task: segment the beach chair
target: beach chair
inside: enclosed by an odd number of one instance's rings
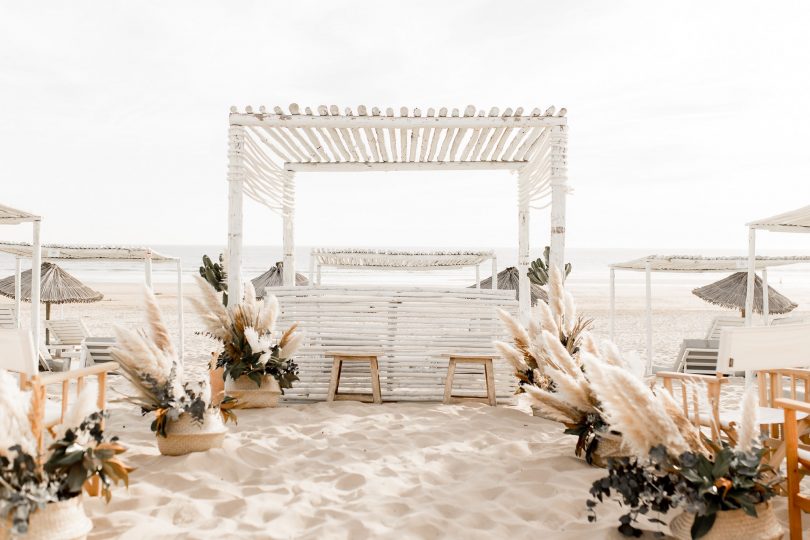
[[[671,371],[693,374],[714,375],[717,370],[717,356],[719,345],[719,340],[697,339],[685,339],[682,343],[676,360]]]
[[[50,339],[53,344],[60,345],[72,345],[78,348],[84,339],[91,335],[81,319],[55,319],[45,321],[45,328],[49,333]]]
[[[787,325],[794,324],[801,324],[806,322],[806,318],[801,316],[793,315],[792,316],[777,318],[771,320],[770,323],[773,326]]]
[[[810,416],[810,404],[792,399],[777,399],[775,404],[784,410],[785,447],[787,465],[786,469],[788,509],[790,540],[802,540],[802,512],[810,512],[810,497],[801,494],[800,484],[806,470],[810,469],[810,453],[807,446],[800,444],[800,435],[804,426],[798,415]]]
[[[665,390],[669,392],[682,408],[684,414],[692,423],[700,428],[709,428],[713,439],[718,441],[723,434],[730,441],[736,440],[735,427],[735,419],[725,418],[720,410],[721,386],[729,382],[728,378],[717,375],[710,375],[690,374],[674,372],[657,372],[655,378]]]
[[[115,338],[107,337],[88,337],[81,342],[80,363],[82,366],[86,366],[103,363],[114,362],[111,351],[115,346],[116,342]]]
[[[0,306],[0,329],[14,329],[17,327],[15,313],[15,308],[11,306]]]
[[[733,328],[727,328],[722,331],[718,356],[718,372],[727,373],[744,370],[751,376],[756,376],[760,401],[758,416],[763,432],[769,435],[764,444],[772,451],[769,461],[774,468],[778,468],[784,459],[786,451],[784,435],[784,410],[777,407],[776,401],[787,395],[795,400],[801,395],[805,401],[810,393],[810,370],[800,369],[810,365],[810,324],[796,324],[792,325]],[[810,430],[810,419],[806,418],[804,413],[798,413],[802,436]]]
[[[706,334],[705,340],[719,340],[722,329],[730,327],[740,327],[744,326],[745,322],[744,318],[737,316],[717,316],[712,322]]]

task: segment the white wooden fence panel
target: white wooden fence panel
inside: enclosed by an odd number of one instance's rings
[[[302,348],[296,355],[301,380],[285,395],[299,399],[325,399],[333,361],[324,354],[333,350],[380,351],[379,364],[382,391],[384,400],[442,400],[449,354],[472,353],[494,356],[496,393],[500,401],[510,400],[513,396],[515,381],[510,368],[495,352],[492,341],[509,339],[496,313],[500,307],[516,315],[518,307],[512,291],[443,288],[358,286],[360,287],[279,287],[266,290],[277,297],[281,306],[280,329],[297,322],[306,335]],[[484,394],[484,375],[482,366],[463,366],[457,368],[453,390],[456,395]],[[344,365],[340,388],[344,391],[370,391],[370,376],[367,365]]]

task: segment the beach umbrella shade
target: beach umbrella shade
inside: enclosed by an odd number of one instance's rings
[[[517,300],[519,295],[519,270],[515,267],[508,267],[497,274],[497,285],[499,290],[514,290]],[[548,296],[546,291],[539,285],[530,283],[531,299],[531,305],[535,305],[539,299],[548,304]],[[491,289],[491,277],[481,281],[481,289]],[[474,284],[469,288],[475,288]]]
[[[738,272],[716,282],[693,290],[692,293],[705,301],[722,307],[744,311],[747,289],[747,272]],[[769,286],[768,288],[769,314],[782,314],[790,312],[798,306],[792,301]],[[763,297],[763,286],[761,278],[755,275],[754,298],[754,313],[762,313]]]
[[[90,288],[55,264],[44,261],[41,265],[41,277],[40,302],[46,304],[46,320],[50,319],[50,304],[85,303],[95,302],[103,299],[103,294]],[[31,302],[31,276],[32,272],[30,269],[21,273],[21,301]],[[15,274],[0,280],[0,295],[12,298],[15,296]],[[50,338],[46,331],[46,344]]]
[[[265,287],[278,287],[284,285],[283,276],[283,262],[277,262],[274,266],[259,276],[251,280],[257,294],[257,298],[261,298],[264,294]],[[309,285],[309,280],[302,274],[296,272],[295,281],[296,286],[305,286]]]

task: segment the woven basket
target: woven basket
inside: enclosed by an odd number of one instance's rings
[[[783,535],[783,530],[776,518],[770,501],[756,505],[757,519],[745,514],[743,510],[731,510],[719,512],[713,526],[705,536],[700,537],[704,540],[737,540],[743,538],[762,540],[774,540],[781,539]],[[673,518],[670,524],[670,529],[674,538],[686,540],[691,540],[691,528],[694,521],[694,514],[685,512]]]
[[[236,398],[236,408],[265,408],[277,406],[281,393],[278,381],[271,375],[266,375],[262,377],[262,383],[260,387],[253,381],[247,377],[241,377],[235,380],[228,377],[225,381],[224,387],[226,395]]]
[[[592,464],[597,467],[606,468],[607,466],[608,458],[624,457],[628,454],[623,448],[621,437],[616,435],[597,435],[598,440],[598,444],[592,455]]]
[[[214,448],[218,448],[222,446],[227,430],[223,423],[218,409],[207,409],[202,425],[196,424],[189,413],[184,413],[175,421],[168,421],[166,428],[167,437],[157,436],[157,442],[160,453],[164,455],[174,456],[183,455],[194,452],[202,452]]]
[[[67,500],[47,504],[44,508],[37,510],[31,514],[27,534],[22,537],[26,540],[82,540],[86,538],[93,526],[92,522],[84,512],[82,496],[77,496]],[[6,540],[11,538],[10,532],[7,527],[0,526],[0,540]]]

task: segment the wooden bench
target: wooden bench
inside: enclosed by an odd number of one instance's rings
[[[326,353],[333,351],[348,351],[354,354],[376,354],[381,391],[387,401],[443,401],[449,356],[460,352],[493,358],[492,378],[497,399],[504,401],[512,399],[516,383],[511,366],[495,352],[492,341],[510,339],[497,314],[498,307],[516,316],[518,307],[513,291],[458,288],[350,286],[269,287],[266,292],[276,296],[280,304],[279,330],[297,321],[305,336],[304,343],[294,357],[300,368],[299,380],[292,389],[285,390],[285,398],[315,400],[327,400],[334,362]],[[348,362],[341,367],[341,388],[348,393],[369,392],[368,370],[362,362]],[[485,373],[455,372],[454,391],[459,396],[478,395],[486,380]]]
[[[459,354],[449,356],[448,370],[446,379],[443,403],[447,404],[471,401],[486,403],[492,406],[496,406],[496,400],[493,367],[493,357],[476,355]],[[458,364],[463,364],[482,365],[484,369],[486,396],[472,396],[468,395],[456,396],[452,394],[456,368]]]
[[[378,404],[382,403],[379,374],[378,358],[379,354],[375,353],[331,352],[327,352],[326,356],[333,358],[333,363],[328,394],[327,401],[344,400],[371,402]],[[358,392],[352,393],[339,393],[338,391],[344,362],[367,362],[369,366],[372,390],[370,394]]]

